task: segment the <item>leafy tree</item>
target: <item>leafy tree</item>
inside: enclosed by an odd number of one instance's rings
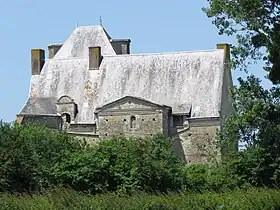
[[[54,175],[58,183],[61,183],[65,186],[69,186],[77,190],[92,193],[108,192],[129,193],[140,191],[153,192],[157,191],[162,192],[166,192],[169,190],[178,190],[180,187],[180,180],[179,176],[182,164],[172,148],[170,139],[163,136],[155,136],[151,138],[141,138],[133,137],[129,138],[121,137],[115,137],[111,139],[102,141],[93,147],[88,149],[82,153],[74,153],[61,162],[55,165]]]
[[[224,34],[230,36],[235,34],[237,41],[237,46],[232,46],[233,66],[246,70],[247,65],[250,63],[250,60],[255,60],[262,59],[265,63],[264,68],[268,73],[268,77],[275,85],[280,83],[280,0],[208,0],[209,7],[203,9],[209,18],[211,18],[218,29],[220,35]]]
[[[227,118],[226,122],[219,139],[220,146],[225,149],[233,140],[237,138],[242,142],[246,144],[249,150],[238,154],[232,162],[232,166],[234,173],[246,178],[251,184],[259,186],[262,185],[274,185],[278,183],[279,179],[279,166],[275,163],[279,163],[280,151],[280,94],[280,88],[274,87],[266,91],[260,84],[260,80],[253,76],[249,76],[246,80],[239,78],[240,87],[235,87],[232,91],[234,102],[237,112]]]
[[[14,125],[0,122],[0,191],[21,192],[36,192],[41,190],[48,186],[52,183],[51,178],[51,170],[53,165],[72,153],[81,150],[81,145],[75,140],[67,134],[60,132],[55,132],[49,129],[39,126],[28,125],[24,126],[16,124]]]

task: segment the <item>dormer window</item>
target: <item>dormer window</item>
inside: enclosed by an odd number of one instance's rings
[[[65,96],[60,97],[56,104],[57,106],[58,113],[59,113],[63,116],[61,117],[65,117],[66,122],[69,123],[74,120],[78,112],[76,103],[75,103],[73,99],[72,99],[68,96],[65,95]],[[66,114],[67,112],[67,116]]]

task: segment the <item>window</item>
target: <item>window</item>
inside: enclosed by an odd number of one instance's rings
[[[71,122],[71,118],[69,114],[68,113],[64,113],[63,115],[62,113],[62,118],[64,122],[69,123]]]
[[[135,116],[131,116],[130,121],[130,128],[136,128],[136,117]]]
[[[66,113],[64,113],[61,115],[62,121],[62,130],[68,130],[70,128],[70,124],[71,120],[70,114]]]

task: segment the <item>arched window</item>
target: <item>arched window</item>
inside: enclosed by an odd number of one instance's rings
[[[135,116],[131,116],[130,121],[130,128],[136,128],[136,117]]]
[[[68,113],[64,113],[63,115],[62,113],[62,118],[64,122],[69,123],[71,122],[71,118],[69,114]]]

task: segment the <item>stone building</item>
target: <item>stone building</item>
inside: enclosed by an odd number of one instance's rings
[[[233,111],[232,103],[229,94],[229,89],[232,85],[232,79],[230,70],[226,64],[229,57],[229,46],[225,44],[217,44],[216,49],[203,51],[148,54],[130,54],[130,39],[112,39],[102,26],[92,26],[88,27],[77,27],[64,44],[53,44],[48,46],[49,58],[45,60],[45,53],[43,49],[31,49],[31,78],[29,96],[27,101],[17,117],[18,123],[42,123],[54,129],[64,129],[78,137],[84,137],[88,140],[105,139],[115,135],[125,135],[150,136],[160,133],[172,137],[176,151],[188,162],[205,162],[209,156],[205,151],[213,151],[211,146],[215,138],[217,129],[221,129],[223,124],[223,117]]]

